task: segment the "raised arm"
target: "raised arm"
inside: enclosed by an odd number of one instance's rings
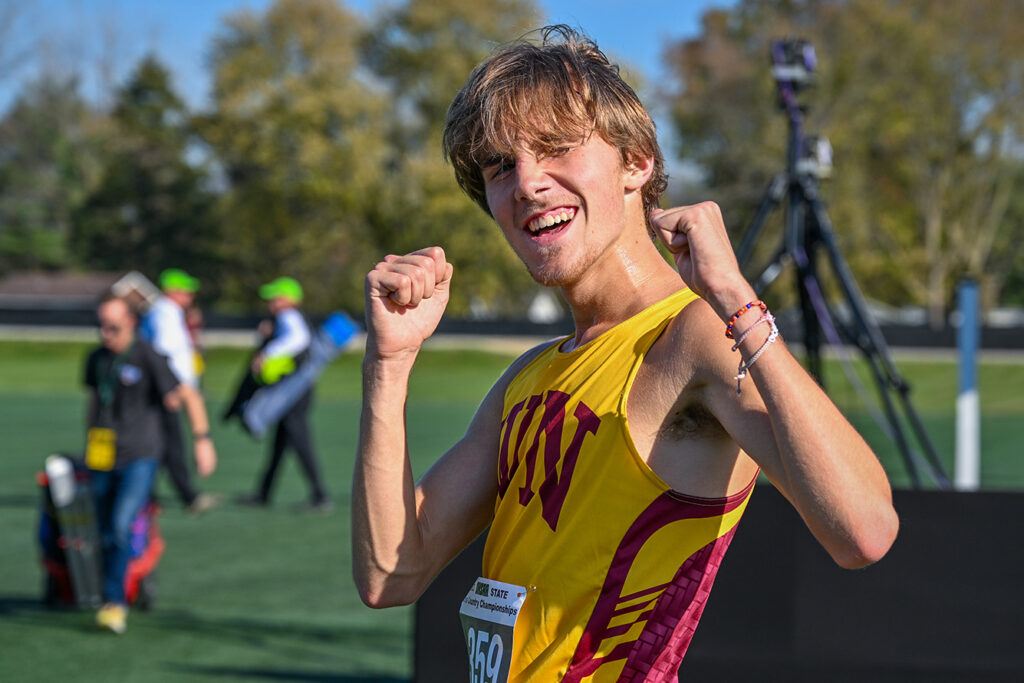
[[[388,256],[366,277],[367,343],[363,366],[363,402],[359,442],[353,482],[352,531],[354,577],[362,600],[372,608],[412,603],[446,563],[488,525],[496,491],[496,458],[502,394],[495,388],[483,402],[464,437],[431,468],[418,485],[414,483],[406,438],[405,409],[409,376],[421,345],[434,331],[447,304],[452,270],[440,248],[434,247],[400,257]]]
[[[729,352],[730,341],[712,345],[707,357],[719,380],[709,393],[712,410],[739,444],[797,509],[807,526],[839,565],[849,568],[861,567],[880,559],[892,545],[898,529],[888,478],[871,449],[780,340],[765,347],[743,381],[741,394],[736,393],[735,375],[740,353],[748,362],[768,339],[770,326],[762,323],[745,337],[738,354]],[[675,258],[682,279],[709,303],[718,320],[709,313],[696,326],[713,338],[724,333],[726,323],[735,312],[758,297],[741,274],[726,233],[719,208],[711,202],[653,213],[652,221]],[[760,318],[757,312],[742,315],[736,323],[733,336],[737,339]]]

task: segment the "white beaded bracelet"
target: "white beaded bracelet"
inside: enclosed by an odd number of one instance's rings
[[[742,334],[739,339],[731,349],[735,352],[752,329],[763,322],[768,322],[771,327],[770,334],[766,340],[747,362],[741,359],[738,368],[738,374],[734,378],[737,382],[737,394],[741,394],[741,382],[747,375],[747,371],[758,359],[768,347],[777,340],[779,333],[774,317],[770,313],[766,313],[755,323]]]

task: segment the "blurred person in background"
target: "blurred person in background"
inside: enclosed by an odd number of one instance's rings
[[[280,277],[260,287],[259,295],[266,303],[273,318],[262,322],[259,329],[262,341],[251,362],[251,371],[255,378],[265,386],[273,385],[294,371],[306,359],[312,338],[310,326],[299,308],[303,298],[303,288],[294,278]],[[245,504],[264,506],[270,502],[274,481],[287,447],[292,447],[296,453],[310,489],[310,500],[299,508],[303,510],[326,513],[333,509],[333,504],[325,490],[309,423],[309,413],[313,397],[312,384],[277,423],[269,457],[257,490],[254,494],[242,497],[238,500]]]
[[[151,496],[154,479],[164,448],[163,416],[165,411],[176,411],[184,406],[191,425],[197,469],[201,476],[208,476],[216,468],[216,453],[209,435],[209,423],[202,397],[189,385],[180,382],[170,368],[167,359],[136,336],[137,318],[125,300],[111,295],[103,299],[96,310],[102,345],[89,354],[85,366],[84,383],[88,393],[86,465],[90,471],[91,488],[95,500],[102,551],[104,603],[96,615],[97,625],[116,633],[125,632],[127,613],[124,588],[125,574],[130,555],[131,523]]]
[[[193,333],[186,320],[186,312],[194,307],[194,300],[200,284],[198,279],[178,268],[168,268],[161,273],[159,283],[162,294],[146,313],[140,331],[140,336],[151,344],[157,352],[167,357],[171,369],[179,382],[199,392],[197,356]],[[164,434],[164,446],[163,461],[177,494],[190,514],[200,514],[217,505],[221,500],[220,496],[199,492],[194,483],[186,458],[180,417],[177,412],[166,410],[162,416],[162,427]]]
[[[197,380],[197,385],[201,386],[202,382],[202,376],[205,371],[205,354],[202,342],[202,329],[204,325],[204,316],[201,308],[193,302],[185,311],[185,319],[186,325],[193,347],[194,367]]]

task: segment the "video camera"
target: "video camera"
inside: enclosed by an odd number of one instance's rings
[[[771,42],[772,75],[780,86],[788,83],[795,91],[812,83],[812,77],[817,67],[817,57],[813,46],[808,41],[801,39],[780,39]]]

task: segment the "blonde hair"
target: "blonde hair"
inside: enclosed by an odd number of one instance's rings
[[[650,214],[667,185],[663,156],[657,141],[655,125],[634,91],[621,77],[618,70],[592,40],[567,26],[557,25],[540,28],[540,42],[532,42],[525,37],[506,46],[476,67],[449,107],[443,140],[443,152],[452,165],[460,187],[489,214],[482,170],[497,158],[515,156],[516,150],[526,149],[543,156],[569,144],[579,144],[595,133],[619,151],[624,168],[634,160],[650,157],[654,160],[653,173],[641,190],[645,212]]]

